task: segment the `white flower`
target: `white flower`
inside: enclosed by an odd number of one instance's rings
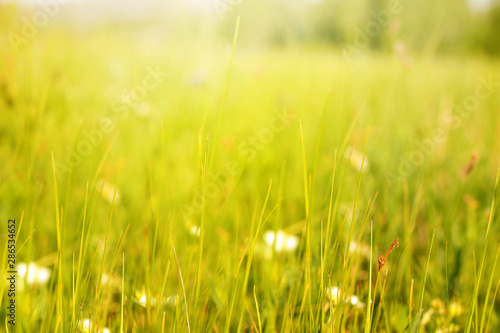
[[[159,301],[157,298],[153,297],[150,298],[150,303],[151,307],[155,307],[164,305],[173,306],[177,306],[180,298],[179,295],[171,295],[162,301]],[[136,303],[144,308],[148,307],[147,306],[147,301],[148,301],[146,293],[142,293],[135,301]]]
[[[89,319],[85,319],[82,321],[84,322],[77,326],[79,326],[80,329],[81,327],[82,332],[90,332],[92,328],[92,323]]]
[[[364,157],[364,165],[363,162],[363,156],[364,154],[350,147],[347,147],[345,151],[344,157],[350,162],[351,166],[355,168],[357,171],[361,171],[362,165],[363,167],[362,173],[363,171],[363,173],[369,170],[369,164],[367,156]]]
[[[137,301],[136,299],[136,303],[145,308],[147,307],[147,297],[144,293]],[[153,300],[155,304],[156,302],[157,301],[153,298],[152,297],[151,305],[153,305]]]
[[[27,285],[34,285],[32,284],[44,285],[48,282],[51,275],[51,271],[49,268],[38,266],[35,262],[31,262],[27,264],[22,262],[17,265],[17,271],[21,281],[26,281]]]
[[[85,320],[79,322],[78,325],[79,332],[80,331],[84,333],[96,332],[94,326],[94,324],[89,320],[91,319],[83,319]],[[97,330],[97,332],[102,333],[110,333],[110,332],[109,328],[105,327],[104,327],[101,329]]]
[[[102,179],[99,179],[96,184],[96,188],[109,203],[113,203],[113,197],[115,197],[115,203],[119,203],[120,199],[120,193],[118,189],[112,184]],[[115,192],[116,190],[116,194],[115,196]]]
[[[353,306],[359,309],[364,307],[365,303],[361,302],[358,297],[354,295],[350,296],[345,295],[338,287],[334,286],[326,289],[326,294],[327,298],[331,300],[333,304],[333,305],[337,305],[341,303],[342,302],[347,302],[351,304]]]
[[[298,246],[299,242],[299,238],[296,236],[288,234],[281,230],[279,230],[275,233],[276,232],[270,230],[264,233],[264,239],[267,245],[272,247],[274,243],[274,247],[275,251],[279,252],[283,251],[287,252],[291,252],[295,251]]]
[[[327,288],[326,293],[327,298],[331,300],[332,300],[333,305],[338,305],[340,302],[342,298],[342,296],[339,288],[335,286],[333,287]]]
[[[365,305],[365,303],[361,302],[357,296],[351,296],[350,299],[351,306],[352,305],[357,308],[363,308]]]
[[[197,225],[193,225],[189,228],[189,232],[193,235],[197,237],[200,237],[200,227],[196,226]]]

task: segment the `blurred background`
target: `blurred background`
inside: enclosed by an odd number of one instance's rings
[[[288,316],[283,307],[298,308],[304,284],[294,273],[307,266],[304,248],[273,263],[263,254],[246,274],[240,269],[252,231],[250,226],[265,199],[270,180],[274,180],[266,210],[271,219],[262,231],[282,229],[305,242],[306,226],[311,226],[311,250],[316,277],[310,290],[322,294],[319,277],[331,274],[323,271],[320,239],[337,239],[343,258],[352,234],[366,248],[370,238],[369,220],[374,219],[373,254],[383,253],[397,237],[401,245],[385,266],[395,268],[388,281],[390,316],[383,319],[398,332],[405,330],[408,306],[415,281],[415,296],[419,293],[432,232],[437,231],[425,301],[456,300],[468,306],[475,281],[476,257],[482,249],[500,151],[500,62],[500,0],[101,0],[0,1],[0,162],[0,216],[24,215],[26,221],[19,237],[27,243],[17,260],[63,271],[57,284],[65,289],[56,306],[66,324],[77,319],[65,309],[80,303],[85,316],[101,313],[95,320],[117,332],[120,306],[112,289],[110,304],[91,297],[104,272],[121,275],[122,249],[126,258],[125,296],[131,299],[144,290],[157,298],[182,292],[176,271],[167,259],[172,240],[178,246],[188,297],[199,331],[204,327],[250,328],[250,321],[231,317],[228,304],[233,299],[242,319],[247,308],[239,289],[250,276],[247,304],[253,304],[251,285],[264,286],[257,296],[271,304],[261,313],[270,332],[304,319]],[[55,332],[55,278],[49,289],[31,288],[20,301],[19,317],[25,332]],[[353,253],[357,276],[338,271],[348,288],[363,300],[368,298],[368,258]],[[136,324],[148,331],[160,324],[162,309],[142,311],[141,302],[127,302],[126,315],[129,327]],[[202,210],[199,201],[207,158],[210,181],[236,163],[241,171],[226,177]],[[77,253],[88,275],[79,294],[73,295],[72,253]],[[342,309],[336,323],[356,327],[365,310]],[[484,279],[477,297],[481,310],[490,305]],[[500,243],[499,212],[492,226],[490,243]],[[490,246],[485,267],[493,267],[500,255]],[[328,253],[325,267],[342,268],[335,253]],[[331,197],[335,202],[330,233],[325,236],[323,221],[330,219]],[[286,114],[283,128],[268,135],[272,122]],[[184,326],[182,309],[167,313],[167,321],[174,318]],[[499,332],[498,297],[491,327]],[[454,321],[463,329],[468,316],[463,310]],[[445,327],[436,315],[429,332]],[[63,260],[58,261],[58,242],[66,246]],[[240,21],[237,43],[232,47],[237,17]],[[468,101],[475,102],[469,115],[461,112]],[[84,228],[87,198],[91,225]],[[55,226],[61,210],[62,237]],[[255,234],[257,247],[264,244],[261,235]],[[108,254],[101,247],[109,237]],[[203,215],[207,230],[199,231]],[[204,295],[198,303],[196,285]],[[310,214],[305,194],[311,197]],[[82,251],[80,238],[87,237]],[[102,271],[91,270],[95,262]]]
[[[152,34],[165,34],[177,36],[193,36],[231,38],[234,30],[235,16],[242,16],[240,42],[259,47],[295,47],[307,45],[318,45],[343,48],[362,42],[368,37],[366,48],[375,52],[400,52],[403,44],[411,53],[431,55],[435,53],[458,55],[481,54],[498,57],[500,50],[500,0],[448,0],[430,1],[384,0],[356,0],[350,1],[328,0],[149,0],[25,0],[17,1],[1,0],[0,5],[1,21],[11,26],[23,26],[22,17],[30,18],[40,9],[48,8],[51,25],[59,23],[82,32],[107,26],[116,28],[124,26]]]

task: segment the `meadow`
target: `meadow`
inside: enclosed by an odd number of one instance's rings
[[[500,64],[492,58],[379,54],[366,50],[349,59],[340,49],[325,46],[251,47],[229,39],[185,39],[153,33],[141,34],[93,30],[77,33],[49,28],[16,52],[4,37],[0,50],[0,196],[2,276],[8,276],[8,219],[15,219],[16,255],[15,326],[9,324],[10,280],[0,280],[1,332],[495,332],[500,331],[498,257],[500,253],[498,176],[500,161]]]

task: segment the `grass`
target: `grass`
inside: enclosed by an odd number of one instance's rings
[[[417,308],[418,314],[418,318],[416,324],[415,322],[415,327],[417,332],[421,332],[420,331],[422,324],[422,313],[424,310],[423,303],[424,305],[425,288],[427,277],[429,267],[429,263],[435,236],[435,228],[432,235],[431,242],[429,247],[429,251],[425,268],[424,276],[422,284],[420,301],[420,305],[418,309]]]
[[[118,31],[93,31],[82,37],[50,28],[33,40],[30,48],[15,54],[3,40],[0,49],[0,178],[1,215],[4,219],[17,218],[17,263],[33,263],[52,272],[49,281],[34,283],[18,275],[16,332],[47,332],[88,331],[84,323],[92,323],[92,331],[133,332],[161,331],[288,332],[311,331],[338,332],[450,332],[459,331],[494,332],[500,330],[498,252],[492,245],[500,241],[498,222],[498,168],[500,160],[500,92],[496,90],[456,127],[444,120],[450,105],[459,104],[476,91],[478,76],[500,78],[500,64],[484,58],[415,58],[411,67],[403,67],[395,58],[368,53],[349,62],[336,50],[325,48],[254,49],[235,43],[216,41],[207,50],[200,39],[181,40],[171,35],[152,49]],[[440,129],[446,139],[425,155],[421,164],[399,182],[388,183],[388,174],[399,174],[398,166]],[[168,75],[142,98],[133,100],[148,71],[157,67]],[[66,173],[61,165],[78,159],[72,152],[81,149],[83,141],[97,141]],[[387,256],[383,270],[377,272],[377,259],[397,237],[400,245]],[[0,280],[1,318],[6,316],[8,284]],[[210,72],[207,81],[198,85],[191,77],[200,67]],[[471,173],[462,175],[474,150],[481,157]],[[104,117],[110,120],[114,129],[97,135]],[[7,251],[2,250],[2,277],[7,273]],[[481,254],[476,273],[473,253]],[[271,243],[266,243],[267,232],[275,232]],[[0,330],[14,331],[6,322]]]

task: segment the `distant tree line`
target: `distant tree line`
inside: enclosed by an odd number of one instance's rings
[[[242,23],[241,37],[252,42],[276,46],[300,44],[330,44],[335,46],[344,47],[356,44],[356,39],[368,37],[367,48],[381,52],[392,51],[397,40],[403,42],[413,53],[462,54],[479,53],[496,56],[500,55],[500,0],[493,0],[489,10],[478,12],[473,11],[465,0],[414,1],[410,0],[308,0],[256,0],[248,1],[242,0],[240,4],[232,9],[220,22],[219,27],[226,36],[231,36],[234,25],[234,18],[238,15],[242,16]],[[390,8],[398,9],[391,13]]]

